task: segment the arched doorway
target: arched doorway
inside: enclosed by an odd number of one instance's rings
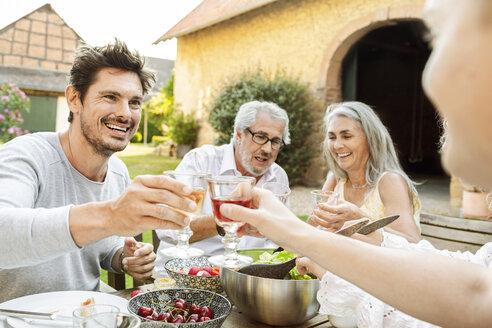
[[[420,20],[394,21],[392,25],[379,27],[367,33],[352,45],[343,60],[341,70],[341,97],[344,101],[351,100],[359,100],[374,107],[384,124],[388,127],[400,157],[401,164],[410,175],[420,174],[444,175],[440,162],[439,145],[440,129],[437,113],[422,90],[421,78],[425,64],[430,54],[430,50],[423,38],[425,27]]]

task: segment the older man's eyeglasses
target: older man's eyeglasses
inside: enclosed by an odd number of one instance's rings
[[[262,145],[266,144],[269,140],[271,142],[271,146],[273,150],[277,150],[281,149],[284,145],[284,143],[282,139],[278,138],[273,138],[271,139],[268,137],[263,133],[253,132],[248,128],[245,129],[252,135],[252,141],[257,144]]]

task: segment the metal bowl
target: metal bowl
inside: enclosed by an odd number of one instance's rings
[[[210,291],[195,289],[174,288],[176,289],[168,289],[151,291],[139,294],[129,300],[127,307],[130,313],[137,315],[142,321],[141,328],[183,327],[190,328],[216,328],[220,327],[230,313],[232,306],[229,300],[225,297],[219,294]],[[149,320],[138,316],[138,309],[142,306],[148,307],[159,313],[164,311],[166,303],[171,303],[180,298],[186,300],[188,304],[195,303],[201,306],[208,305],[214,312],[214,319],[209,321],[193,323],[183,323],[183,324],[159,322]]]
[[[300,324],[312,318],[318,313],[319,307],[316,297],[320,284],[319,279],[307,280],[287,280],[271,279],[252,276],[244,274],[225,268],[221,268],[220,277],[223,287],[230,301],[242,312],[251,319],[270,325],[277,326],[284,326]]]
[[[208,261],[207,257],[194,257],[196,258],[182,259],[176,258],[168,260],[165,264],[165,268],[170,277],[176,281],[177,287],[186,288],[193,288],[213,291],[219,293],[223,291],[219,276],[196,276],[178,272],[177,271],[184,268],[187,272],[193,266],[199,267],[212,266]]]

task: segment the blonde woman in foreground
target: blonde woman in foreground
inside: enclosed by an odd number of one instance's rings
[[[492,271],[490,259],[486,267],[440,255],[379,247],[350,238],[346,238],[317,229],[300,221],[269,192],[257,189],[254,201],[255,210],[228,204],[221,207],[222,214],[232,219],[244,221],[257,228],[262,234],[293,252],[307,256],[327,270],[359,287],[384,302],[411,316],[440,326],[451,327],[492,327]],[[463,179],[465,183],[480,185],[486,189],[492,189],[492,148],[489,143],[492,138],[492,93],[490,89],[492,80],[492,0],[430,0],[426,3],[423,16],[433,35],[434,49],[425,69],[423,83],[428,96],[447,121],[449,134],[444,152],[443,163],[449,172]]]

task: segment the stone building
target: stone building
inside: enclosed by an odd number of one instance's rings
[[[64,91],[67,84],[67,75],[71,66],[75,48],[81,44],[82,38],[71,28],[65,22],[53,9],[50,4],[46,4],[8,25],[0,30],[0,84],[13,82],[25,92],[31,100],[31,113],[23,113],[24,122],[23,128],[32,131],[52,131],[65,129],[67,125],[68,109],[64,96]]]
[[[55,11],[50,4],[46,4],[0,29],[0,85],[11,82],[21,88],[31,100],[31,111],[23,114],[24,121],[22,128],[32,132],[43,131],[64,131],[69,125],[67,120],[69,111],[64,94],[68,80],[68,76],[72,63],[75,49],[82,44],[83,40]],[[174,64],[172,60],[150,57],[146,57],[146,67],[151,69],[157,74],[157,82],[150,94],[157,93],[171,76]]]
[[[328,104],[344,100],[357,100],[365,102],[374,107],[391,133],[399,152],[403,167],[411,173],[443,174],[438,153],[438,140],[440,131],[435,110],[424,94],[421,87],[421,74],[430,51],[424,37],[425,29],[421,16],[424,0],[223,0],[204,0],[201,4],[155,42],[164,41],[176,37],[178,46],[175,64],[175,100],[185,110],[199,110],[200,120],[207,121],[207,107],[228,78],[259,68],[269,71],[281,69],[308,83],[314,96],[322,111]],[[319,157],[314,159],[307,176],[315,181],[322,181],[326,173],[323,160]],[[208,124],[204,124],[199,139],[199,145],[213,141],[213,132]]]

